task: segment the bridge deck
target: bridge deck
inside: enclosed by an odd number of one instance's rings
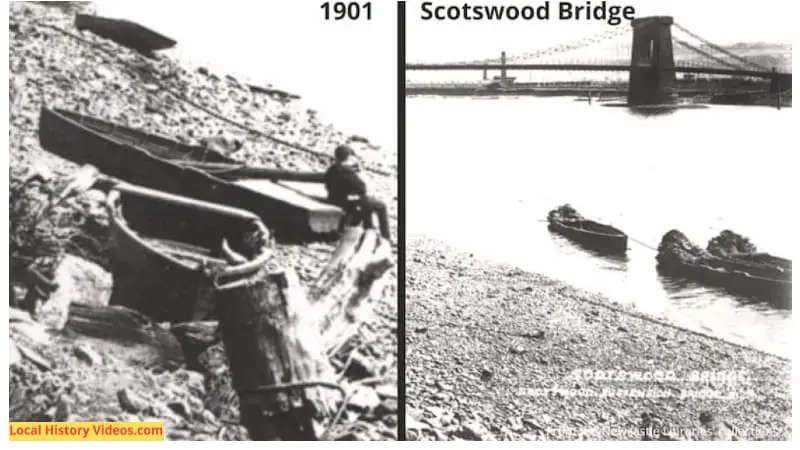
[[[608,64],[597,65],[593,64],[429,64],[411,63],[406,65],[406,71],[448,71],[481,70],[541,70],[564,71],[630,71],[632,66],[628,65]],[[734,69],[701,68],[676,66],[672,71],[686,73],[738,76],[769,78],[776,76],[792,76],[790,74],[767,71],[757,71]]]

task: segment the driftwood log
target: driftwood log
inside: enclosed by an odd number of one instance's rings
[[[74,303],[69,306],[69,318],[64,329],[65,332],[98,340],[98,344],[109,349],[113,346],[119,350],[119,354],[131,361],[154,370],[171,370],[180,367],[185,361],[180,342],[170,330],[154,322],[148,317],[135,310],[122,306],[85,305]]]
[[[317,440],[326,438],[326,430],[338,416],[335,412],[344,405],[346,391],[339,384],[325,351],[351,336],[361,321],[367,317],[388,286],[386,275],[392,264],[389,243],[372,230],[351,228],[346,231],[330,261],[310,289],[304,289],[295,273],[285,270],[269,273],[263,265],[256,270],[237,270],[235,266],[228,268],[225,281],[218,276],[217,285],[219,289],[216,306],[225,350],[229,361],[233,385],[239,396],[241,421],[253,440]]]

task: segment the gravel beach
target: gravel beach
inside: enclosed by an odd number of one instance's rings
[[[791,438],[791,363],[785,359],[685,330],[544,276],[501,265],[489,264],[440,242],[421,236],[407,237],[406,338],[407,427],[409,439],[434,440],[645,440],[782,440]]]
[[[396,237],[396,150],[379,147],[360,136],[348,136],[318,119],[315,111],[298,102],[251,90],[246,81],[192,66],[169,56],[169,52],[152,59],[73,26],[74,12],[92,12],[92,5],[65,4],[53,5],[13,2],[10,7],[10,159],[12,181],[38,171],[53,180],[73,173],[78,167],[40,149],[38,138],[38,119],[41,106],[63,108],[191,143],[217,136],[240,140],[245,145],[231,156],[250,164],[287,169],[317,171],[326,169],[336,145],[349,142],[363,161],[363,175],[372,192],[389,204],[392,232]],[[238,409],[224,358],[217,358],[221,344],[208,350],[213,377],[182,369],[166,372],[151,365],[151,355],[140,354],[134,349],[122,349],[113,341],[82,338],[46,330],[18,309],[12,309],[12,341],[23,343],[53,365],[45,371],[29,357],[11,359],[11,403],[26,405],[22,410],[12,410],[11,420],[27,420],[33,412],[48,420],[90,421],[155,419],[166,422],[168,440],[237,440],[247,438],[243,428],[237,425]],[[397,354],[396,268],[391,270],[391,291],[343,351],[355,355],[360,374],[347,377],[351,381],[364,378],[383,379],[346,410],[332,436],[349,440],[396,440],[397,409],[396,388]],[[276,245],[274,262],[296,271],[304,284],[316,277],[333,252],[334,244]],[[313,151],[304,151],[232,125],[229,120]],[[332,356],[334,365],[348,358],[348,354]],[[192,106],[188,101],[202,105],[217,116]]]

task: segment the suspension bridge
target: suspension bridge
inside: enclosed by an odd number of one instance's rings
[[[427,93],[465,95],[482,93],[541,94],[567,95],[592,91],[599,94],[627,95],[627,104],[633,106],[670,104],[685,96],[725,99],[768,97],[776,100],[779,106],[782,98],[791,98],[791,61],[786,62],[781,55],[748,55],[746,46],[738,54],[706,39],[675,22],[671,16],[652,16],[633,20],[630,28],[618,26],[605,32],[569,43],[511,57],[502,52],[500,58],[440,63],[406,63],[406,71],[483,71],[483,82],[473,83],[455,82],[406,84],[408,94]],[[534,72],[549,71],[583,73],[584,82],[565,81],[576,77],[562,76],[555,82],[519,82],[509,72]],[[627,73],[627,81],[587,81],[586,72],[617,73],[619,78]],[[489,71],[499,71],[499,76],[487,80]]]

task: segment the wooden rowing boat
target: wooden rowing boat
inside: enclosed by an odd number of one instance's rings
[[[184,322],[208,319],[213,313],[213,300],[216,292],[212,274],[230,266],[229,255],[233,253],[248,259],[257,260],[265,257],[269,233],[255,214],[243,210],[174,195],[138,186],[125,184],[112,187],[107,200],[110,219],[109,243],[114,284],[110,303],[135,309],[159,322]]]
[[[791,273],[785,274],[776,273],[756,266],[747,269],[739,263],[728,260],[709,259],[692,262],[676,260],[672,260],[659,262],[658,268],[661,273],[677,276],[709,286],[724,288],[734,294],[740,294],[755,297],[776,307],[786,309],[792,309],[791,302],[792,290]]]
[[[791,309],[791,291],[792,277],[790,260],[761,253],[736,254],[723,256],[715,255],[695,245],[679,230],[671,230],[663,236],[656,256],[659,271],[667,275],[677,276],[711,286],[724,288],[736,294],[742,294],[764,300],[776,307]]]
[[[346,214],[341,208],[305,194],[299,188],[282,185],[268,178],[269,174],[258,177],[253,174],[231,175],[230,159],[222,154],[203,147],[186,145],[165,137],[150,134],[67,111],[43,108],[40,115],[39,132],[40,143],[44,149],[76,163],[93,165],[106,174],[131,183],[201,200],[227,205],[254,212],[274,232],[276,239],[284,241],[302,241],[326,239],[336,236]],[[308,174],[295,173],[297,181],[309,181]]]
[[[124,144],[130,145],[147,151],[154,156],[174,163],[183,167],[191,167],[197,169],[226,180],[255,179],[267,179],[273,181],[292,181],[312,183],[324,183],[324,172],[314,172],[292,171],[260,167],[248,166],[208,146],[183,144],[173,139],[100,119],[61,109],[52,110],[64,118],[74,122]]]
[[[548,228],[552,231],[562,235],[590,249],[609,254],[625,254],[627,251],[627,235],[620,230],[609,225],[602,224],[591,220],[568,221],[550,220]]]
[[[75,25],[78,30],[88,30],[100,36],[113,41],[119,44],[146,54],[156,51],[171,48],[176,45],[176,41],[139,24],[128,20],[108,18],[93,15],[77,14],[75,18]]]
[[[618,255],[624,255],[627,251],[628,236],[623,232],[612,226],[586,219],[579,214],[569,205],[563,205],[548,214],[548,230],[560,234],[578,243],[587,248],[603,253]]]

